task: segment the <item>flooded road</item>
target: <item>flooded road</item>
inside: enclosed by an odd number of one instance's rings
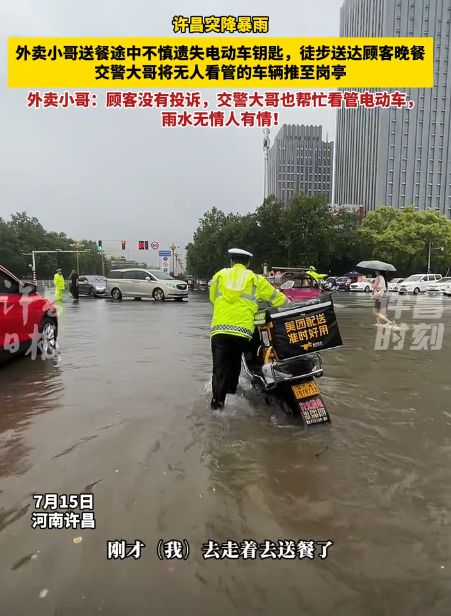
[[[332,425],[305,430],[262,402],[254,391],[230,401],[224,410],[212,413],[208,408],[210,367],[209,332],[210,308],[205,294],[192,293],[188,304],[82,299],[76,306],[66,297],[60,328],[61,361],[19,361],[0,370],[0,592],[2,616],[149,615],[203,615],[295,614],[347,616],[450,616],[451,581],[451,298],[444,298],[442,322],[446,324],[442,351],[410,350],[408,342],[403,349],[376,350],[370,297],[339,294],[335,299],[344,347],[323,353],[325,376],[318,382],[332,418]],[[264,560],[203,559],[201,546],[210,540],[222,543],[228,540],[333,540],[326,559]],[[43,530],[30,528],[35,493],[93,493],[97,529]],[[106,541],[144,541],[141,559],[106,560]],[[157,547],[159,540],[186,539],[191,546],[188,560],[158,560]],[[421,306],[435,306],[441,299],[420,297]],[[399,320],[412,324],[412,313],[407,311]],[[405,305],[413,307],[415,298],[408,298]]]

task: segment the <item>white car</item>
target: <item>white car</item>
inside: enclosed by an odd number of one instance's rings
[[[451,282],[448,282],[444,284],[443,294],[446,296],[451,296]]]
[[[132,297],[136,299],[147,298],[152,298],[156,301],[162,301],[166,299],[173,299],[177,301],[181,301],[188,297],[188,286],[186,282],[175,279],[163,272],[158,270],[138,269],[122,269],[120,270],[112,270],[109,275],[107,280],[106,291],[107,296],[111,297],[115,300],[120,300],[125,297]]]
[[[438,281],[430,284],[427,293],[431,295],[436,294],[443,294],[445,291],[446,285],[450,285],[451,281],[451,277],[444,277]]]
[[[393,291],[397,292],[399,290],[400,282],[401,284],[404,280],[404,278],[393,278],[388,284],[388,291]]]
[[[358,292],[357,291],[363,292],[370,293],[372,289],[372,285],[375,279],[373,278],[365,278],[360,281],[355,283],[350,284],[350,291]]]
[[[424,293],[428,290],[430,285],[435,283],[443,277],[439,274],[416,274],[407,278],[400,284],[399,289],[399,294],[411,293],[415,294]]]

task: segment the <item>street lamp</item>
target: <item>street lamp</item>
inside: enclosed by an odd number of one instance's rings
[[[264,198],[265,200],[268,196],[269,189],[268,184],[268,161],[270,146],[270,131],[267,127],[264,131],[263,147],[264,153]]]
[[[31,254],[32,258],[32,280],[33,284],[37,284],[36,262],[35,256],[35,252],[33,250]]]
[[[170,246],[170,248],[172,252],[172,275],[174,275],[174,263],[175,251],[177,247],[174,243]]]
[[[433,247],[432,244],[432,239],[430,239],[429,242],[428,256],[428,260],[427,273],[429,274],[431,271],[431,251],[434,250],[443,251],[443,247]]]

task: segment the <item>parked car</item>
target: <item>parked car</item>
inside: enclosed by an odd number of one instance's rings
[[[374,278],[365,278],[357,282],[353,283],[350,284],[350,291],[358,292],[358,291],[362,292],[369,293],[371,292],[373,281],[374,283]]]
[[[344,274],[344,277],[346,277],[350,279],[351,280],[351,284],[354,283],[358,282],[360,280],[364,277],[366,277],[362,275],[357,272],[348,272]]]
[[[449,285],[451,282],[451,277],[444,277],[437,281],[430,284],[428,289],[427,291],[428,295],[432,295],[443,294],[445,290],[447,284]]]
[[[29,352],[31,357],[36,357],[36,353],[52,354],[56,349],[58,330],[57,310],[53,303],[37,293],[36,286],[30,282],[22,282],[8,270],[0,265],[0,356],[3,361],[13,356]]]
[[[102,276],[94,275],[80,275],[79,278],[79,295],[87,295],[93,297],[106,295],[106,288],[107,278]]]
[[[446,282],[444,285],[443,294],[446,296],[451,296],[451,282]]]
[[[167,274],[161,271],[148,269],[122,269],[111,271],[107,279],[106,294],[116,300],[120,300],[126,297],[132,297],[136,299],[147,298],[152,298],[156,301],[163,301],[166,299],[173,299],[177,301],[182,301],[188,297],[188,286],[186,282],[179,281]]]
[[[339,291],[344,291],[348,292],[350,290],[350,286],[352,282],[351,278],[345,277],[338,277],[336,280],[336,289]]]
[[[427,291],[432,283],[434,283],[443,277],[439,274],[416,274],[407,278],[403,281],[399,287],[399,294],[411,293],[416,294],[423,293]]]
[[[400,283],[404,282],[404,278],[394,278],[388,282],[388,291],[398,292]]]

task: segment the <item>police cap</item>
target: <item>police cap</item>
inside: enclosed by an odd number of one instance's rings
[[[228,250],[228,252],[229,256],[233,257],[234,256],[239,256],[243,257],[243,256],[251,258],[253,257],[253,254],[245,250],[238,248],[232,248]]]

